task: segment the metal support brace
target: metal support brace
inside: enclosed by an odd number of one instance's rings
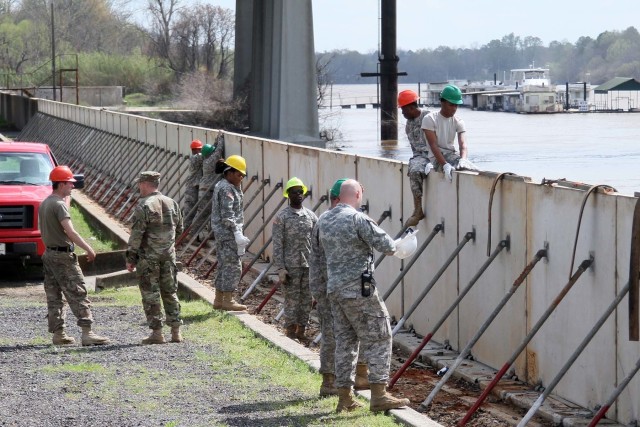
[[[274,295],[281,283],[282,282],[278,281],[272,287],[272,288],[267,295],[254,311],[254,314],[259,314],[262,309],[273,295]]]
[[[273,261],[269,263],[266,266],[260,273],[240,298],[241,301],[244,301],[251,293],[260,282],[267,273],[269,270],[273,265]]]
[[[268,179],[263,179],[260,186],[248,201],[243,206],[244,210],[246,210],[249,206],[256,198],[262,191],[266,185],[270,183],[270,178],[266,178]]]
[[[250,218],[247,222],[246,220],[243,226],[243,229],[246,230],[250,223],[254,220],[278,189],[282,187],[283,185],[282,181],[279,181],[274,187],[262,203]]]
[[[250,241],[247,246],[248,249],[255,241],[270,222],[271,220],[276,214],[280,209],[284,203],[289,199],[286,198],[284,196],[275,208],[263,222],[263,223],[255,234],[250,240]]]
[[[464,246],[471,240],[475,239],[475,231],[467,232],[462,240],[454,251],[435,275],[427,286],[418,297],[396,325],[392,331],[392,335],[396,334],[404,324],[406,320],[417,308],[439,279],[444,272],[457,256]]]
[[[595,427],[598,423],[604,416],[608,410],[640,369],[640,360],[639,358],[634,367],[613,391],[606,401],[601,407],[589,424],[588,427]]]

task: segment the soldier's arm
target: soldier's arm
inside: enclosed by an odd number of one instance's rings
[[[174,209],[176,210],[177,214],[176,232],[175,236],[176,240],[182,233],[184,231],[183,218],[182,212],[177,203],[177,202],[174,201]]]
[[[72,222],[70,218],[66,218],[60,221],[65,233],[74,244],[84,249],[87,253],[88,261],[91,262],[95,259],[95,253],[93,249],[77,232],[74,228]]]
[[[233,209],[234,199],[233,191],[229,189],[225,189],[218,194],[219,199],[219,204],[221,216],[221,220],[223,225],[235,231],[236,227],[235,217],[235,213]]]
[[[284,261],[284,238],[283,221],[279,213],[273,221],[272,230],[273,256],[274,266],[276,271],[280,269],[285,268]]]
[[[146,217],[144,209],[140,206],[137,206],[133,217],[133,223],[128,243],[128,247],[126,252],[127,266],[131,265],[135,266],[137,263],[138,255],[146,227]]]
[[[363,214],[356,216],[355,226],[361,238],[380,253],[391,254],[396,251],[394,240],[371,219]]]

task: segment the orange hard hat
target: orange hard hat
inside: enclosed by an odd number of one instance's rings
[[[200,140],[196,139],[192,141],[190,147],[192,149],[200,149],[203,147],[203,143]]]
[[[417,93],[411,90],[403,90],[405,91],[401,91],[398,95],[398,107],[404,107],[404,106],[418,101],[419,97]]]
[[[56,166],[50,173],[49,180],[53,182],[76,182],[72,172],[68,166]]]

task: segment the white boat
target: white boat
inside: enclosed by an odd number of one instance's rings
[[[515,83],[515,89],[519,94],[515,101],[515,112],[524,113],[553,113],[562,111],[562,105],[556,101],[556,94],[555,87],[551,84],[549,76],[549,69],[543,68],[526,68],[522,69],[511,69],[511,81]]]

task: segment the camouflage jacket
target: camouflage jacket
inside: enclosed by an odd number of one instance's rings
[[[289,206],[277,213],[273,222],[272,231],[274,268],[277,269],[292,267],[309,267],[309,262],[311,247],[311,232],[317,221],[317,216],[310,210],[304,207],[297,211]]]
[[[135,209],[133,217],[133,223],[127,249],[127,263],[137,264],[138,258],[145,258],[149,260],[165,261],[170,260],[175,262],[176,258],[175,249],[175,237],[183,232],[183,220],[181,211],[178,205],[174,200],[156,191],[141,199]]]
[[[213,152],[207,159],[203,158],[202,169],[202,176],[200,180],[200,189],[205,190],[212,185],[217,175],[215,172],[215,166],[219,159],[221,159],[224,151],[219,144]]]
[[[199,186],[201,180],[203,175],[203,158],[201,154],[194,154],[189,157],[189,169],[187,177],[185,184],[186,187],[195,187]]]
[[[241,188],[235,186],[225,179],[221,179],[216,185],[213,192],[211,223],[212,229],[217,240],[224,240],[233,239],[233,233],[237,230],[242,232],[244,220],[243,213],[243,193]]]
[[[327,283],[327,294],[360,284],[361,274],[368,269],[373,273],[373,248],[383,253],[396,251],[394,240],[371,219],[363,213],[344,203],[340,203],[334,208],[328,211],[318,220],[319,236],[320,243],[324,251],[326,258],[328,282]]]
[[[421,110],[421,114],[416,118],[407,120],[405,128],[405,131],[410,143],[411,148],[414,156],[419,156],[428,157],[429,146],[422,128],[421,127],[423,119],[429,112],[429,110]]]
[[[326,259],[321,243],[320,245],[318,224],[317,221],[311,232],[309,267],[309,284],[312,294],[326,294],[327,271],[326,264]],[[327,211],[326,211],[319,216],[318,223],[323,217]]]

